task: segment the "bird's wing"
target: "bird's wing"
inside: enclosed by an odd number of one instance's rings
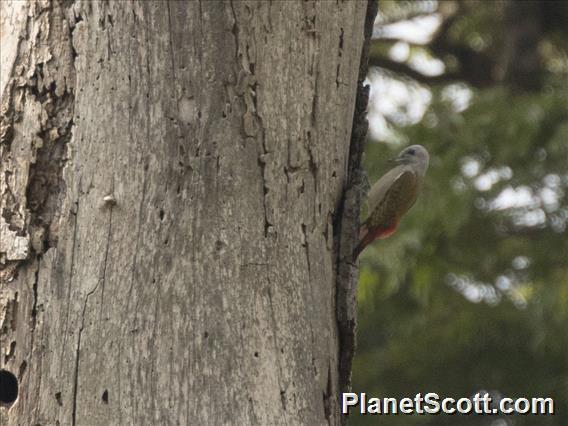
[[[391,186],[394,181],[406,170],[409,170],[408,166],[399,165],[385,173],[378,181],[373,184],[367,195],[368,207],[368,214],[375,210],[385,197],[387,191]]]
[[[401,216],[413,205],[416,200],[418,192],[418,177],[412,170],[404,169],[394,176],[390,185],[378,185],[377,195],[380,190],[385,194],[374,203],[374,208],[365,222],[361,225],[360,229],[359,242],[353,253],[353,258],[356,259],[362,250],[376,238],[385,238],[395,232],[397,226]]]
[[[413,205],[417,198],[418,190],[418,179],[416,174],[412,171],[407,169],[402,171],[394,180],[386,191],[384,196],[378,203],[375,209],[371,212],[367,222],[369,228],[389,226],[400,218]]]

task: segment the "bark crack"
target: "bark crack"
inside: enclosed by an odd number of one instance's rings
[[[332,401],[333,393],[332,375],[331,362],[328,365],[328,375],[326,389],[323,393],[324,416],[328,424],[331,425],[332,416],[333,399]]]
[[[30,357],[34,357],[35,337],[35,332],[37,317],[37,299],[38,297],[37,292],[39,276],[40,264],[40,259],[38,255],[37,257],[35,267],[34,276],[34,280],[32,284],[32,299],[33,297],[31,313],[30,342]],[[26,393],[26,405],[30,404],[29,403],[29,397],[30,393]],[[41,383],[41,374],[39,377],[38,393]]]
[[[95,292],[99,284],[98,282],[94,289],[91,290],[86,296],[83,306],[81,317],[81,325],[78,334],[77,344],[75,352],[75,367],[74,369],[73,380],[72,407],[72,425],[75,426],[76,422],[77,397],[78,387],[79,371],[81,343],[82,333],[84,329],[85,325],[85,315],[89,297]]]
[[[71,249],[71,259],[68,282],[67,289],[67,298],[66,307],[65,322],[63,338],[63,344],[61,350],[59,371],[61,375],[61,372],[63,364],[63,354],[67,345],[68,327],[70,310],[71,302],[71,291],[73,279],[74,272],[75,256],[75,252],[77,237],[77,225],[79,213],[79,198],[74,202],[75,210],[69,213],[74,216],[72,248]],[[81,187],[81,179],[78,186]]]
[[[156,347],[157,346],[153,345],[150,357],[150,363],[151,365],[149,385],[150,387],[150,395],[156,395],[156,382],[154,378],[155,365],[157,360],[156,355]],[[151,341],[154,342],[156,341],[157,326],[158,320],[158,315],[160,299],[160,291],[159,286],[156,286],[156,294],[153,317],[153,324]],[[152,412],[156,413],[156,398],[152,398],[151,405]]]
[[[102,275],[97,282],[93,289],[92,289],[86,294],[81,315],[81,324],[78,333],[77,344],[75,352],[75,365],[73,375],[72,409],[72,426],[76,425],[77,402],[78,384],[79,378],[80,356],[82,334],[85,328],[85,319],[86,311],[89,299],[97,290],[100,285],[104,290],[104,285],[106,278],[106,274],[108,261],[108,257],[111,241],[112,215],[112,207],[109,214],[109,220],[108,231],[105,250],[105,254],[103,260],[102,271]]]
[[[174,88],[174,93],[176,88],[175,86],[176,80],[175,63],[173,43],[172,30],[171,12],[171,8],[170,1],[168,0],[166,4],[167,4],[168,18],[168,31],[169,39],[170,55],[171,63],[172,81]],[[179,117],[179,110],[178,115]]]
[[[264,236],[266,239],[269,235],[272,224],[269,220],[268,208],[268,204],[267,200],[269,189],[267,184],[266,167],[266,159],[265,157],[266,153],[264,143],[262,143],[262,147],[263,153],[259,157],[258,162],[261,170],[262,188],[263,191],[262,202],[264,214]]]
[[[106,245],[105,255],[104,260],[103,273],[101,287],[101,305],[99,317],[99,322],[102,317],[102,312],[104,305],[104,297],[106,278],[106,274],[108,258],[111,243],[112,229],[113,208],[110,206],[109,213],[109,220],[107,236]]]
[[[280,358],[280,352],[278,347],[277,330],[277,323],[275,315],[271,289],[270,286],[270,279],[267,275],[268,286],[267,291],[270,307],[270,313],[272,322],[273,338],[274,348],[276,356],[277,362],[277,376],[280,392],[282,408],[283,408],[284,422],[286,426],[288,425],[288,422],[286,410],[286,397],[285,395],[286,391],[283,387],[281,370],[282,368]]]
[[[265,238],[269,237],[273,230],[273,222],[271,218],[269,197],[270,187],[270,177],[267,170],[267,164],[269,152],[267,148],[265,130],[262,117],[258,110],[258,102],[257,95],[258,87],[254,71],[254,60],[251,60],[249,52],[249,45],[244,41],[240,35],[237,16],[235,9],[233,0],[229,3],[233,21],[232,32],[235,40],[236,48],[236,58],[241,67],[237,75],[237,81],[234,89],[236,94],[242,98],[244,102],[245,109],[242,126],[245,139],[250,138],[257,140],[259,148],[258,163],[260,168],[262,185],[262,202],[264,214],[264,234]]]
[[[307,263],[308,277],[307,283],[310,303],[311,306],[316,306],[314,294],[313,287],[310,253],[309,246],[309,242],[307,230],[307,224],[302,223],[301,227],[303,235],[304,241],[302,245],[304,246],[306,259]],[[310,331],[312,360],[312,364],[314,368],[314,375],[317,376],[317,369],[315,365],[315,359],[314,354],[316,345],[314,329],[312,321],[306,321],[309,325]]]
[[[38,406],[37,413],[41,413],[40,407],[41,401],[42,401],[40,397],[41,395],[42,377],[42,373],[43,361],[44,357],[40,355],[39,360],[38,375],[38,383],[36,395],[36,401],[38,401]],[[44,332],[45,330],[43,326],[41,329],[40,343],[44,341]]]

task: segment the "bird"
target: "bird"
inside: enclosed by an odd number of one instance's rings
[[[379,179],[371,188],[368,193],[368,217],[359,228],[359,242],[353,253],[353,259],[356,259],[365,247],[377,239],[386,239],[395,233],[402,217],[415,203],[422,188],[429,163],[429,152],[421,145],[411,145],[402,150],[397,157],[392,160],[398,164]]]

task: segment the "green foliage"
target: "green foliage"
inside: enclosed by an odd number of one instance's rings
[[[455,397],[470,396],[481,390],[494,391],[509,397],[554,397],[557,415],[553,417],[514,416],[506,424],[525,425],[568,425],[568,186],[568,84],[564,75],[552,74],[538,93],[515,93],[502,86],[471,90],[472,97],[467,108],[458,112],[444,93],[444,87],[432,88],[432,101],[422,120],[416,124],[394,129],[403,139],[426,146],[432,155],[425,190],[417,203],[402,221],[398,233],[389,239],[374,243],[362,253],[360,264],[358,350],[354,363],[353,390],[381,397],[413,397],[416,392],[437,392],[441,395]],[[354,414],[349,418],[352,425],[375,424],[394,425],[489,424],[496,418],[426,416],[401,416],[361,417]],[[391,166],[385,161],[396,154],[402,147],[370,142],[363,162],[372,183]],[[492,31],[474,20],[458,34],[466,41],[468,31]]]

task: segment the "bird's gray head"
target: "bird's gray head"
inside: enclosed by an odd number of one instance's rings
[[[411,145],[400,152],[400,154],[393,160],[396,162],[401,164],[410,165],[414,166],[420,175],[424,176],[427,170],[429,162],[429,155],[427,150],[423,146],[419,145]]]

